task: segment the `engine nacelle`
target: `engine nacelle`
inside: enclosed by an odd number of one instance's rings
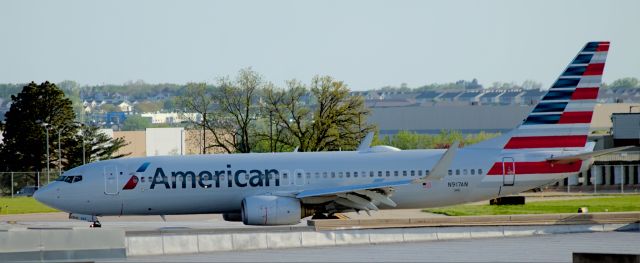
[[[290,225],[299,223],[302,217],[302,209],[300,200],[290,197],[273,196],[267,195],[260,196],[254,196],[246,197],[242,202],[242,211],[241,211],[243,223],[247,225]]]

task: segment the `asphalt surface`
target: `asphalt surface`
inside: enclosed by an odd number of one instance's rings
[[[260,250],[237,252],[225,252],[205,254],[165,256],[131,257],[125,261],[130,262],[572,262],[572,252],[586,252],[640,254],[640,232],[605,232],[603,233],[590,233],[547,235],[523,237],[475,239],[410,243],[330,247],[282,249],[278,250]],[[116,261],[102,261],[106,262],[118,262]]]

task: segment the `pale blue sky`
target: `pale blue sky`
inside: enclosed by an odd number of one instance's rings
[[[241,68],[251,66],[268,80],[282,86],[284,80],[295,78],[308,82],[314,74],[327,74],[344,81],[354,90],[369,89],[406,82],[410,86],[475,78],[486,85],[495,81],[520,82],[530,79],[549,85],[584,43],[591,40],[612,40],[604,81],[608,82],[627,76],[640,77],[640,0],[620,1],[512,1],[344,1],[130,1],[66,1],[0,0],[0,83],[11,82],[76,80],[82,84],[120,83],[140,79],[150,83],[203,81],[214,82],[218,76],[233,75]]]

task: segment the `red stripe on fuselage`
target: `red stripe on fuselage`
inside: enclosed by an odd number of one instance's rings
[[[565,164],[553,163],[551,162],[544,161],[540,162],[515,162],[515,175],[532,174],[543,174],[564,173],[579,172],[582,162],[583,161],[578,161],[573,163]],[[492,167],[487,174],[491,176],[496,175],[503,175],[503,162],[496,162]],[[513,167],[511,162],[505,162],[504,167],[509,171]]]
[[[569,124],[586,123],[590,123],[591,121],[592,116],[593,112],[563,112],[558,122],[558,124]]]
[[[506,149],[514,149],[537,148],[550,148],[573,147],[584,147],[587,139],[587,135],[572,135],[570,136],[541,136],[519,137],[512,137],[504,147]]]
[[[587,88],[576,88],[571,97],[571,100],[581,100],[596,99],[598,96],[599,88],[595,87],[591,87]]]
[[[583,76],[594,75],[602,75],[604,68],[605,63],[594,63],[588,65],[584,73],[583,72]]]

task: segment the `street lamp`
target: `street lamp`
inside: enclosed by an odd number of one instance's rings
[[[84,130],[85,132],[85,127],[84,123],[76,122],[74,123],[80,127],[81,127],[82,146],[82,151],[83,165],[86,164],[86,158],[85,141],[85,135]]]
[[[48,123],[40,121],[37,121],[37,124],[38,123],[45,128],[46,136],[46,150],[47,160],[46,164],[47,168],[47,178],[49,178],[50,174],[50,166],[49,161],[50,163],[49,146],[49,136],[48,129],[50,125]],[[38,188],[39,186],[39,178],[38,176],[37,182]]]

